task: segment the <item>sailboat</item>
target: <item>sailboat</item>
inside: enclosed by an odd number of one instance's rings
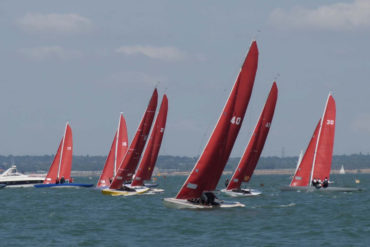
[[[99,179],[96,188],[109,188],[111,182],[116,175],[119,165],[122,161],[127,151],[128,147],[128,141],[126,121],[125,120],[122,113],[120,115],[118,127],[113,140],[110,151],[108,155],[101,175]]]
[[[314,133],[296,172],[289,186],[281,188],[284,191],[341,191],[345,192],[350,191],[356,191],[359,189],[355,188],[336,187],[328,186],[328,187],[313,185],[313,181],[325,181],[323,180],[329,181],[330,177],[335,130],[336,106],[333,96],[329,93],[323,115],[316,126]]]
[[[342,175],[346,173],[344,169],[344,166],[342,165],[340,170],[339,173],[339,174],[343,174]]]
[[[165,129],[168,109],[168,100],[166,95],[164,95],[162,101],[159,112],[156,119],[147,145],[144,152],[143,157],[136,172],[133,180],[130,187],[134,188],[143,187],[141,186],[151,187],[152,192],[163,192],[163,189],[152,188],[156,186],[153,185],[144,184],[144,181],[147,181],[151,179],[154,168],[158,155],[162,141]]]
[[[203,209],[237,207],[244,207],[245,205],[238,202],[225,202],[217,199],[214,192],[225,166],[228,160],[243,120],[249,101],[252,91],[258,63],[258,50],[256,41],[253,41],[232,90],[216,125],[207,144],[195,166],[175,198],[165,198],[163,203],[167,206],[182,209]]]
[[[37,188],[56,187],[92,187],[94,184],[89,184],[73,183],[71,175],[72,161],[73,144],[72,135],[72,131],[70,126],[68,122],[67,123],[65,129],[64,135],[60,143],[59,147],[52,163],[43,183],[44,184],[39,184],[33,186]]]
[[[150,189],[146,187],[137,188],[137,189],[126,186],[125,187],[125,183],[131,181],[135,171],[148,137],[151,128],[155,113],[157,105],[158,97],[157,89],[155,89],[153,93],[143,117],[136,132],[136,134],[127,151],[117,171],[117,173],[108,189],[103,189],[102,192],[103,194],[115,196],[128,196],[145,193]]]
[[[260,156],[264,146],[267,136],[269,132],[274,113],[275,108],[278,94],[278,90],[275,81],[273,84],[266,102],[253,133],[251,137],[248,145],[226,189],[220,191],[224,193],[229,196],[235,197],[246,196],[254,196],[262,194],[260,191],[253,189],[247,189],[241,188],[242,182],[249,182],[257,165]]]

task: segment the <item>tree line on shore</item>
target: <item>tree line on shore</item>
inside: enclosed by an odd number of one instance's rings
[[[20,155],[16,156],[10,155],[0,155],[0,169],[4,170],[15,164],[20,171],[27,172],[47,172],[54,158],[54,155],[44,155],[40,156]],[[174,156],[164,155],[158,157],[157,163],[156,167],[161,170],[180,171],[191,171],[198,158],[199,157]],[[370,154],[361,154],[342,155],[333,155],[332,169],[339,169],[343,165],[347,169],[363,169],[370,168]],[[102,170],[107,156],[74,155],[73,158],[73,170],[78,171],[98,171]],[[295,169],[298,158],[297,156],[289,157],[282,157],[272,156],[270,157],[261,157],[258,164],[257,169]],[[225,169],[231,171],[235,169],[240,159],[241,158],[230,158]]]

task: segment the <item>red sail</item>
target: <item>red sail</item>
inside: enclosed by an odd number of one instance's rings
[[[111,147],[110,151],[107,158],[101,175],[98,181],[97,187],[103,187],[110,186],[110,182],[114,177],[118,168],[119,164],[122,162],[123,158],[127,151],[128,145],[127,128],[125,120],[121,112],[118,128],[114,137]],[[118,139],[116,138],[118,133]]]
[[[43,183],[46,184],[52,184],[56,183],[56,179],[58,175],[58,173],[60,158],[61,150],[63,142],[63,137],[62,139],[59,146],[53,161],[51,165]]]
[[[44,184],[52,184],[64,177],[64,179],[69,180],[70,178],[72,162],[73,143],[72,136],[72,132],[68,122],[66,125],[65,132],[51,166],[47,175],[44,181]]]
[[[335,101],[333,97],[329,94],[323,116],[317,144],[315,158],[314,156],[312,179],[321,179],[322,181],[326,178],[329,179],[331,167],[333,150],[334,142],[335,129],[336,109]]]
[[[243,155],[241,160],[236,169],[227,187],[227,190],[231,190],[240,189],[242,182],[248,182],[250,179],[255,169],[261,153],[263,149],[267,136],[269,132],[277,100],[278,90],[275,82],[274,82],[271,89],[267,100],[258,122],[255,128],[251,138],[247,147]]]
[[[63,176],[65,180],[70,180],[71,176],[72,161],[73,147],[72,131],[68,123],[67,124],[66,130],[64,138],[64,144],[62,148],[61,156],[60,169],[59,179],[61,179]]]
[[[291,182],[290,186],[306,186],[310,185],[310,179],[315,149],[317,141],[318,133],[319,132],[321,119],[320,119],[316,127],[305,153]]]
[[[130,181],[139,161],[151,128],[157,105],[158,95],[157,90],[155,89],[152,96],[145,113],[138,128],[135,136],[123,160],[119,166],[117,173],[112,182],[110,189],[120,189],[125,181]]]
[[[160,148],[165,129],[168,109],[168,100],[166,95],[164,95],[162,101],[160,109],[154,125],[151,133],[149,141],[144,153],[143,157],[137,170],[133,181],[131,185],[134,186],[143,186],[145,180],[150,180],[153,172]]]
[[[257,43],[253,41],[249,51],[234,85],[229,97],[213,132],[204,150],[197,163],[176,197],[178,199],[183,199],[200,198],[202,191],[214,191],[226,164],[239,131],[247,108],[252,91],[258,63],[258,52]]]

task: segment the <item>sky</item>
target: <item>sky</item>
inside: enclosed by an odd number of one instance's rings
[[[56,153],[67,120],[72,126],[75,155],[107,155],[118,123],[119,113],[123,112],[128,128],[130,142],[156,85],[159,92],[159,104],[164,93],[168,94],[169,108],[166,130],[160,155],[197,156],[201,153],[214,127],[236,78],[252,40],[256,40],[259,48],[259,63],[253,92],[242,127],[231,156],[238,157],[242,155],[265,102],[273,81],[277,82],[279,93],[274,119],[262,156],[295,156],[306,147],[317,123],[323,112],[328,92],[332,92],[337,104],[337,116],[334,154],[369,153],[370,149],[370,0],[333,1],[295,1],[291,0],[271,1],[194,1],[149,1],[91,1],[52,1],[48,0],[20,1],[2,0],[0,4],[0,27],[2,31],[0,49],[0,155],[42,155]]]

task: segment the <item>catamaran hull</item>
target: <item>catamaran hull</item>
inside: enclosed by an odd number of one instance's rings
[[[33,186],[36,188],[78,188],[83,187],[85,188],[94,186],[92,185],[94,184],[90,184],[74,183],[67,183],[63,184],[38,184]]]
[[[238,202],[223,202],[218,205],[206,205],[198,204],[190,202],[189,201],[184,199],[168,198],[164,198],[164,205],[170,208],[183,209],[207,209],[226,208],[245,207],[245,205]]]
[[[242,189],[239,191],[235,191],[223,189],[222,188],[221,192],[228,196],[233,197],[246,197],[257,196],[261,194],[262,194],[262,192],[258,190],[252,189]]]
[[[281,187],[281,191],[295,191],[314,192],[352,192],[361,191],[361,189],[360,188],[342,187],[334,187],[320,188],[318,189],[314,187],[310,186],[297,186],[293,187],[291,186]]]
[[[135,190],[135,191],[116,190],[114,189],[103,189],[102,192],[104,195],[119,196],[128,196],[139,195],[147,192],[151,189],[145,187],[144,188],[136,189]]]

